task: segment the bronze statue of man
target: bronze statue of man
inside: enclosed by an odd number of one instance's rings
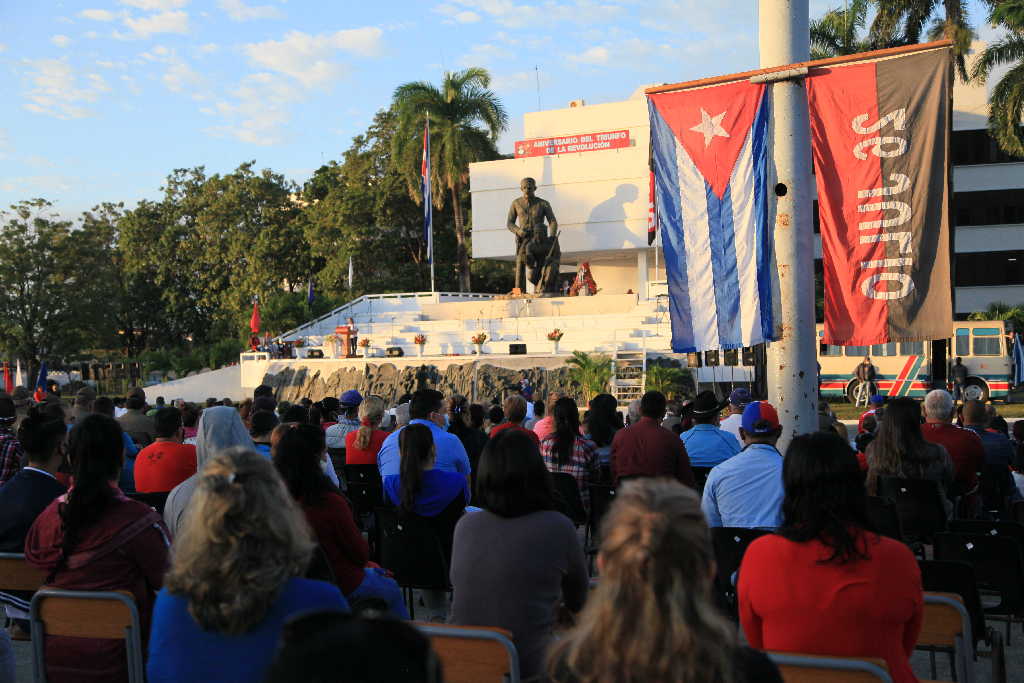
[[[525,292],[526,270],[529,266],[529,281],[536,287],[540,283],[540,291],[553,291],[557,286],[558,263],[560,259],[560,251],[557,239],[557,221],[549,203],[545,200],[535,196],[536,184],[534,178],[522,178],[520,186],[524,196],[514,199],[508,211],[507,226],[516,236],[515,287]]]

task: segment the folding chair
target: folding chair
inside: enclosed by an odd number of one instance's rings
[[[699,493],[702,493],[706,483],[709,474],[712,468],[710,467],[704,467],[690,466],[694,477],[696,489]]]
[[[30,607],[31,593],[43,586],[47,577],[47,572],[35,568],[27,563],[23,554],[17,553],[0,553],[0,594],[0,603],[9,604],[27,612]],[[26,636],[14,634],[11,640],[29,640]]]
[[[372,514],[375,507],[379,506],[383,503],[384,497],[382,479],[378,467],[374,465],[361,464],[363,465],[345,465],[343,469],[344,478],[347,484],[347,494],[355,509],[357,516],[361,517]]]
[[[824,681],[831,683],[893,683],[884,660],[871,658],[847,658],[791,653],[765,652],[778,667],[785,683],[820,683]]]
[[[889,477],[879,477],[877,496],[891,499],[895,503],[905,542],[917,541],[930,544],[935,534],[946,530],[947,518],[941,491],[937,482],[932,480]]]
[[[432,646],[442,663],[445,681],[449,683],[520,683],[519,657],[510,633],[503,629],[491,627],[465,627],[461,626],[415,623],[416,627],[430,638]]]
[[[600,533],[600,525],[604,517],[615,498],[616,490],[614,486],[603,484],[592,484],[588,488],[589,492],[590,506],[587,525],[587,532],[588,544],[595,547],[599,543]]]
[[[991,659],[991,680],[997,683],[1006,683],[1006,667],[1005,648],[1002,635],[999,631],[987,625],[973,568],[969,563],[934,560],[924,560],[919,562],[924,590],[930,592],[954,594],[960,598],[970,617],[973,640],[972,646],[975,661],[978,656],[983,656]],[[978,647],[983,640],[989,649],[984,651]]]
[[[400,516],[395,509],[378,507],[374,511],[374,520],[378,535],[379,549],[381,560],[380,564],[392,572],[396,581],[402,589],[411,619],[415,617],[413,591],[417,589],[452,591],[449,579],[449,565],[440,539],[433,526],[414,515]]]
[[[1024,621],[1024,554],[1016,539],[1006,536],[982,534],[942,533],[935,536],[935,558],[941,560],[966,562],[974,568],[979,588],[996,593],[1000,600],[999,604],[984,609],[987,618],[1006,622],[1006,646],[1011,645],[1011,623]]]
[[[931,660],[931,676],[934,680],[937,675],[935,657],[935,651],[944,651],[949,653],[953,680],[962,683],[973,683],[974,639],[972,634],[971,619],[960,596],[950,593],[924,592],[924,612],[921,630],[916,647],[929,651]]]
[[[560,505],[562,512],[578,527],[582,526],[587,523],[588,518],[582,500],[579,487],[576,480],[571,474],[564,472],[551,472],[556,496],[556,504]]]
[[[890,499],[877,496],[867,496],[867,511],[869,519],[879,534],[903,542],[902,526],[895,502]]]
[[[992,536],[1004,536],[1016,539],[1018,543],[1024,550],[1024,524],[1013,521],[975,520],[950,520],[948,531],[955,533],[984,534]]]
[[[170,491],[166,492],[152,492],[148,493],[134,492],[125,494],[130,498],[148,505],[157,512],[162,515]]]
[[[145,677],[139,613],[131,594],[121,591],[68,591],[42,587],[34,596],[31,603],[31,626],[35,683],[46,683],[45,636],[59,636],[116,640],[124,640],[127,649],[129,683],[145,683]]]
[[[716,591],[734,616],[736,616],[735,591],[734,576],[739,570],[747,548],[754,540],[770,532],[763,529],[724,527],[712,527],[711,536],[717,567],[715,581]]]

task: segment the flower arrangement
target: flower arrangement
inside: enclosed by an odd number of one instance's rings
[[[488,335],[484,332],[480,332],[471,338],[471,342],[474,344],[481,345],[485,343],[488,339]]]
[[[419,345],[423,345],[427,342],[427,338],[423,333],[417,334],[414,338],[414,343]]]
[[[558,328],[555,328],[547,334],[547,339],[551,341],[558,342],[564,336],[564,332]]]
[[[371,341],[368,337],[364,337],[359,340],[358,345],[359,347],[366,348],[371,345]]]

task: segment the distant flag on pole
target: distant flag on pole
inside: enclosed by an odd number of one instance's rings
[[[423,141],[423,148],[421,168],[421,186],[424,215],[424,237],[427,247],[427,254],[428,264],[433,262],[432,215],[432,209],[430,175],[430,153],[429,118],[425,123]]]
[[[307,304],[311,305],[314,300],[314,286],[313,279],[311,276],[308,282],[307,293]]]
[[[657,233],[657,212],[656,203],[655,176],[652,169],[649,174],[649,197],[647,242],[649,246],[655,242]]]
[[[259,334],[261,323],[261,319],[258,304],[258,300],[255,300],[253,306],[253,310],[250,321],[250,329],[253,334]]]
[[[770,100],[763,85],[740,82],[699,89],[652,94],[648,98],[651,128],[657,221],[660,229],[668,278],[673,352],[683,352],[739,348],[777,339],[771,266],[772,244],[767,218],[767,147]]]
[[[40,368],[33,397],[36,402],[42,402],[46,396],[46,383],[48,374],[46,362],[43,361]]]
[[[11,368],[9,363],[5,361],[3,364],[3,372],[4,390],[9,394],[13,393],[14,387],[14,381],[11,372]]]

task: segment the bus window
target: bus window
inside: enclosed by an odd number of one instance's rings
[[[923,355],[924,351],[924,347],[923,342],[919,341],[915,342],[904,342],[900,344],[900,355],[910,356],[911,355]]]
[[[842,356],[842,347],[835,345],[819,344],[819,356]]]
[[[974,335],[973,344],[973,355],[980,356],[996,356],[1001,355],[999,330],[996,328],[975,328],[973,331]]]
[[[878,357],[895,356],[897,355],[897,348],[896,343],[889,343],[887,344],[880,344],[872,345],[870,355]]]
[[[869,346],[845,346],[845,355],[848,357],[867,356],[869,351]]]
[[[956,331],[955,352],[956,356],[965,356],[970,354],[970,342],[969,337],[970,331],[966,328],[957,328]]]

